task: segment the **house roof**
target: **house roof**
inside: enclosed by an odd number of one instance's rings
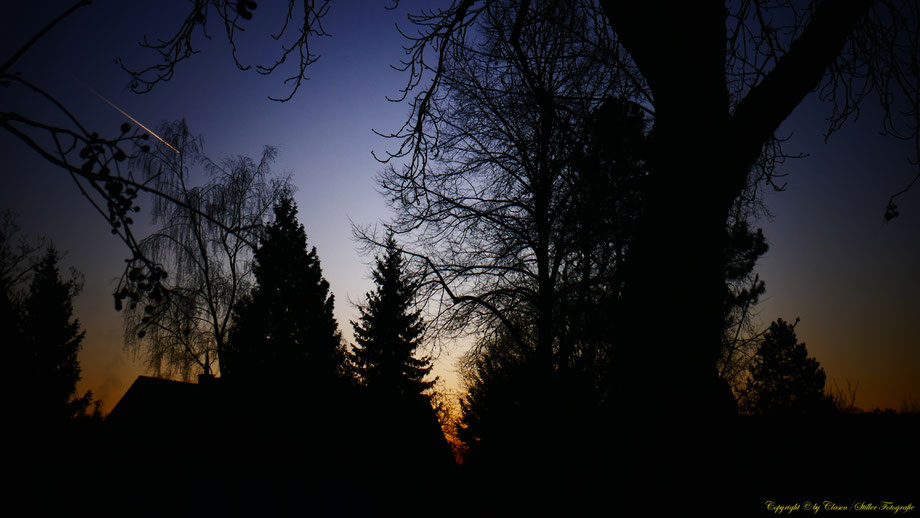
[[[191,383],[144,376],[139,376],[108,415],[105,422],[123,425],[166,426],[199,423],[212,417],[218,398],[217,382],[213,379],[206,383]]]
[[[424,397],[389,400],[348,392],[337,396],[326,393],[279,395],[271,391],[257,391],[224,383],[221,379],[204,377],[197,384],[143,376],[139,376],[105,419],[114,437],[144,444],[148,438],[158,445],[161,457],[173,447],[184,452],[194,451],[202,447],[205,441],[235,458],[310,458],[312,462],[327,461],[327,465],[347,465],[352,462],[366,465],[388,465],[403,464],[447,466],[453,463],[451,452],[430,402]]]

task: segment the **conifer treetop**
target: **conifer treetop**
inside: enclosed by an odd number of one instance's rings
[[[365,304],[358,307],[360,319],[352,322],[356,343],[352,356],[352,361],[363,385],[369,389],[382,394],[397,394],[403,396],[411,396],[421,394],[433,385],[434,381],[424,381],[425,376],[431,371],[430,357],[417,358],[414,354],[420,345],[424,327],[419,311],[414,310],[415,286],[406,278],[404,259],[391,234],[386,241],[386,253],[376,258],[376,267],[371,274],[376,286],[375,290],[367,294]]]

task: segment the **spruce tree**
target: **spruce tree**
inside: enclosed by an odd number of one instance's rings
[[[32,415],[33,423],[58,422],[83,416],[92,399],[91,391],[77,397],[76,386],[81,377],[78,355],[85,333],[80,327],[79,321],[73,317],[72,299],[80,289],[79,281],[73,279],[65,281],[61,278],[58,267],[60,255],[53,247],[49,247],[45,255],[36,266],[24,306],[18,335],[21,342],[21,352],[25,355],[24,378],[29,387],[21,387],[27,397],[26,412]]]
[[[809,357],[805,343],[798,343],[794,328],[797,322],[792,324],[779,319],[770,325],[757,352],[752,361],[748,394],[742,407],[750,413],[765,415],[792,415],[821,414],[833,411],[833,402],[824,392],[826,376],[818,361],[814,357]]]
[[[376,258],[376,267],[372,274],[376,289],[366,295],[367,304],[359,306],[360,320],[352,323],[356,342],[352,357],[361,384],[377,394],[387,396],[417,396],[432,386],[434,381],[423,381],[431,369],[430,361],[427,357],[419,359],[413,355],[419,346],[424,324],[418,311],[411,311],[415,292],[413,285],[405,278],[404,260],[393,239],[390,235],[387,240],[385,256]]]
[[[308,249],[305,228],[298,222],[296,204],[286,195],[275,205],[275,221],[269,226],[255,254],[254,270],[255,286],[251,294],[240,301],[235,308],[235,323],[230,333],[229,355],[223,375],[241,381],[263,383],[309,384],[314,387],[328,386],[343,377],[345,360],[341,338],[333,314],[334,298],[323,275],[315,247]]]

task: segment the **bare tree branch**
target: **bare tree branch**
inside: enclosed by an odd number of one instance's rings
[[[130,67],[120,60],[121,68],[132,76],[131,88],[138,93],[147,93],[160,83],[171,80],[180,64],[198,53],[194,41],[196,29],[200,28],[203,36],[208,39],[207,26],[209,14],[214,13],[218,18],[231,48],[231,55],[238,69],[245,71],[252,69],[254,65],[242,62],[238,52],[238,41],[241,32],[245,31],[244,21],[251,19],[256,6],[255,1],[209,0],[195,0],[179,27],[168,39],[149,40],[145,37],[139,46],[155,51],[160,57],[157,63],[138,69]],[[255,64],[255,70],[262,75],[269,75],[286,65],[293,64],[294,72],[284,80],[284,85],[293,84],[287,95],[277,97],[269,96],[271,100],[286,102],[293,98],[307,77],[307,68],[320,57],[311,51],[311,40],[328,35],[322,24],[322,19],[329,11],[329,0],[305,0],[299,5],[293,0],[289,0],[280,31],[270,36],[281,44],[281,55],[268,64]],[[284,40],[292,26],[290,22],[295,19],[301,21],[296,26],[295,37],[289,42]],[[288,61],[291,56],[296,56],[296,60]]]

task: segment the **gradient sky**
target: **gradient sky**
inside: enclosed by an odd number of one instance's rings
[[[178,68],[175,78],[143,96],[130,92],[127,77],[114,61],[117,56],[138,68],[157,59],[136,46],[142,36],[163,36],[182,19],[185,2],[170,11],[159,4],[102,0],[78,11],[37,44],[16,68],[55,95],[91,127],[113,136],[124,118],[74,79],[81,79],[147,126],[184,117],[192,131],[205,137],[205,153],[215,159],[235,153],[257,156],[266,143],[280,148],[275,170],[292,173],[301,218],[336,298],[336,314],[341,330],[350,341],[356,303],[371,289],[368,258],[360,255],[352,238],[350,221],[369,224],[390,217],[373,181],[381,166],[371,155],[394,146],[371,132],[396,130],[407,113],[406,105],[387,102],[405,82],[405,75],[389,67],[403,57],[403,41],[394,24],[409,28],[405,14],[426,2],[402,2],[396,11],[385,10],[383,1],[336,1],[323,22],[331,37],[314,40],[313,49],[323,57],[309,69],[310,78],[291,102],[277,104],[266,97],[287,94],[280,75],[265,77],[235,68],[222,32],[212,31],[213,40],[198,39],[202,53]],[[878,116],[870,111],[823,144],[827,107],[810,97],[783,126],[780,134],[793,136],[785,149],[811,155],[785,164],[787,190],[765,198],[774,218],[761,221],[771,248],[757,268],[767,285],[767,295],[757,310],[763,326],[778,317],[790,320],[800,317],[798,336],[841,388],[858,383],[857,406],[898,408],[908,398],[920,400],[920,317],[920,187],[900,198],[902,216],[887,225],[882,217],[888,196],[905,186],[917,169],[907,163],[910,144],[878,136]],[[26,235],[47,237],[68,254],[64,262],[85,274],[85,288],[76,301],[76,313],[87,333],[80,359],[84,377],[80,389],[92,389],[108,411],[144,367],[122,348],[121,314],[114,312],[111,293],[127,252],[66,176],[6,133],[0,133],[3,183],[0,206],[15,211]],[[0,25],[0,48],[4,57],[71,2],[49,1],[42,7],[11,5]],[[281,19],[263,6],[256,10],[252,28],[240,42],[243,61],[267,61],[277,47],[266,35]],[[451,389],[457,386],[454,361],[462,350],[442,351],[436,369]],[[45,112],[40,104],[4,93],[3,105],[13,101],[35,117]]]

